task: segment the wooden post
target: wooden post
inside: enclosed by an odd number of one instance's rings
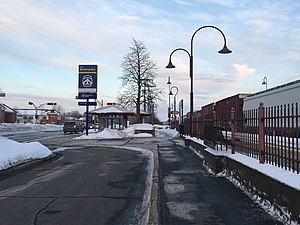
[[[231,108],[231,145],[232,149],[231,153],[234,154],[235,152],[235,109],[233,108]]]

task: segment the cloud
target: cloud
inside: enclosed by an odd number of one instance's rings
[[[237,74],[236,75],[238,79],[241,79],[254,73],[255,71],[255,69],[253,68],[249,68],[247,64],[233,64],[233,66]]]

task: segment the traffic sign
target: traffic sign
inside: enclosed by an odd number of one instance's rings
[[[79,65],[79,73],[78,92],[81,93],[85,93],[89,92],[90,93],[97,92],[97,74],[98,66],[96,65]]]
[[[78,102],[78,106],[96,106],[97,104],[97,102]]]

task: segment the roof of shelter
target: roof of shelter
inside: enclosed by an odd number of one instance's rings
[[[7,105],[3,103],[0,103],[0,107],[1,107],[3,111],[12,113],[16,111],[15,110]]]
[[[93,114],[119,114],[134,115],[135,113],[136,112],[132,111],[126,109],[119,106],[118,106],[112,105],[114,106],[108,106],[101,108],[93,110],[88,113]]]

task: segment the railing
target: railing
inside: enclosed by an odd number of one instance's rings
[[[300,143],[300,117],[298,103],[271,107],[265,107],[261,105],[256,109],[244,111],[243,118],[236,119],[234,110],[232,111],[231,120],[218,120],[214,114],[210,115],[206,115],[202,118],[194,119],[193,124],[193,130],[191,135],[203,139],[209,146],[222,151],[231,149],[232,153],[237,152],[259,160],[260,163],[267,163],[299,174],[300,170],[300,151],[299,147]],[[190,131],[188,118],[184,122],[185,132]]]

